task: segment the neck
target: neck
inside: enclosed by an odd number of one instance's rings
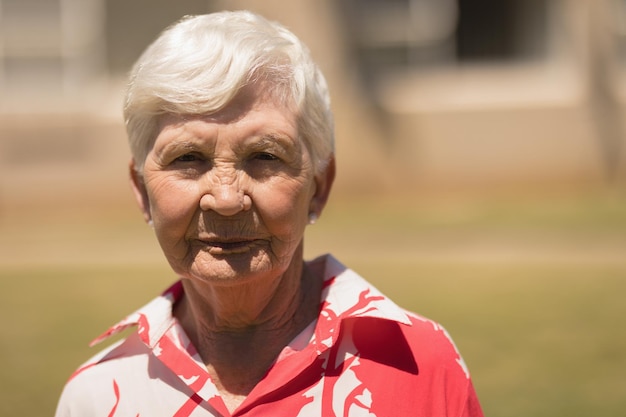
[[[185,296],[174,312],[186,331],[192,329],[191,333],[208,334],[230,333],[245,334],[259,329],[276,330],[291,326],[296,318],[305,313],[302,309],[310,306],[305,302],[312,298],[311,287],[315,280],[307,271],[302,260],[300,259],[291,263],[284,273],[277,276],[268,275],[255,280],[234,285],[199,284],[190,280],[183,280]],[[320,301],[318,296],[315,301]]]
[[[322,283],[320,277],[311,274],[304,265],[301,256],[280,276],[235,286],[207,286],[200,288],[188,280],[184,280],[185,296],[176,307],[175,314],[201,356],[218,388],[224,396],[239,395],[245,397],[260,380],[286,345],[317,317]]]

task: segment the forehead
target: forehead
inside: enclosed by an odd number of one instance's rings
[[[226,106],[216,111],[192,114],[184,114],[166,113],[158,118],[158,132],[162,132],[164,128],[196,121],[200,121],[220,125],[235,125],[244,123],[249,124],[255,121],[259,124],[264,125],[268,128],[274,125],[280,125],[298,130],[298,113],[291,100],[282,98],[273,91],[268,82],[250,84],[243,87]]]

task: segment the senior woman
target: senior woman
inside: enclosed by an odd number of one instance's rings
[[[285,28],[248,12],[223,12],[186,18],[166,30],[142,55],[132,70],[125,103],[125,117],[132,155],[130,173],[133,190],[145,220],[152,226],[164,254],[179,281],[153,301],[114,326],[95,342],[134,325],[136,330],[80,367],[66,384],[57,409],[57,416],[482,416],[467,369],[444,329],[434,322],[402,310],[355,273],[327,254],[309,262],[303,261],[303,237],[306,226],[316,221],[325,206],[334,178],[333,125],[325,80],[300,41]]]

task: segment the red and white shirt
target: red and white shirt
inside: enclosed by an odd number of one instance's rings
[[[283,349],[274,364],[232,416],[322,417],[426,416],[483,417],[467,368],[449,336],[439,324],[401,309],[353,271],[349,270],[331,256],[327,255],[312,261],[324,263],[324,283],[319,318]],[[137,417],[230,416],[201,359],[172,312],[172,306],[184,293],[179,281],[160,296],[113,327],[93,343],[97,343],[130,326],[136,326],[137,330],[125,339],[104,350],[78,369],[65,386],[56,411],[56,417],[125,416]]]

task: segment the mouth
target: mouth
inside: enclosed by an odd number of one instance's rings
[[[221,255],[240,254],[249,252],[258,247],[264,242],[260,239],[229,239],[227,240],[211,239],[209,240],[199,240],[204,250],[213,255]]]

